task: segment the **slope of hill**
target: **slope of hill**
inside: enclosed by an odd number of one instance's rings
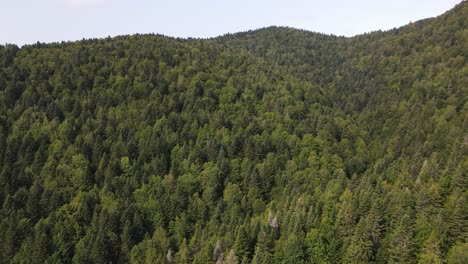
[[[336,37],[288,28],[273,27],[209,39],[178,39],[157,35],[138,35],[64,43],[30,45],[19,48],[11,44],[0,47],[0,263],[378,263],[465,263],[468,258],[468,122],[468,53],[468,3],[464,1],[446,14],[414,23],[388,32],[375,32],[351,38]]]

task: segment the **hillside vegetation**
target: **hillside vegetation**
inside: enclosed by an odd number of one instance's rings
[[[445,14],[386,32],[374,32],[350,38],[339,37],[281,27],[272,27],[208,39],[177,39],[159,35],[138,35],[26,46],[0,45],[0,263],[324,263],[468,263],[468,2],[464,1]]]

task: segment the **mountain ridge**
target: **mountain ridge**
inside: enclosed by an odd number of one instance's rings
[[[178,37],[157,33],[141,33],[118,35],[113,37],[93,38],[84,38],[81,40],[54,42],[41,42],[39,41],[35,43],[25,44],[20,47],[26,46],[43,45],[53,45],[86,41],[104,40],[105,39],[122,38],[134,36],[159,36],[166,37],[170,39],[193,41],[222,39],[231,36],[252,34],[256,32],[267,31],[271,29],[282,29],[298,31],[309,34],[314,34],[328,37],[350,39],[362,36],[366,36],[371,34],[375,34],[399,31],[411,25],[418,24],[422,24],[426,21],[429,21],[438,18],[445,17],[457,12],[463,12],[458,9],[465,9],[462,7],[466,4],[464,0],[449,10],[440,15],[435,16],[433,17],[425,18],[387,30],[375,30],[347,37],[346,36],[324,33],[312,30],[297,28],[289,26],[280,26],[274,25],[232,33],[227,33],[217,36],[204,38],[196,37]],[[7,43],[3,45],[16,45],[12,43]]]

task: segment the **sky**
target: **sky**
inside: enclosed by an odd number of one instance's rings
[[[157,33],[175,37],[190,37],[205,38],[270,26],[286,26],[335,35],[352,36],[378,30],[386,30],[401,26],[422,19],[439,15],[450,9],[463,0],[289,0],[285,1],[273,0],[110,0],[0,0],[0,44],[11,43],[21,45],[39,42],[55,42],[140,33]]]

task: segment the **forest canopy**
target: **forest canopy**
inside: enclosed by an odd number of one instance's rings
[[[374,32],[350,38],[327,35],[283,27],[272,27],[208,39],[181,39],[152,34],[22,46],[0,45],[0,263],[360,263],[465,263],[468,259],[468,46],[468,3],[464,1],[445,14],[386,32]]]

